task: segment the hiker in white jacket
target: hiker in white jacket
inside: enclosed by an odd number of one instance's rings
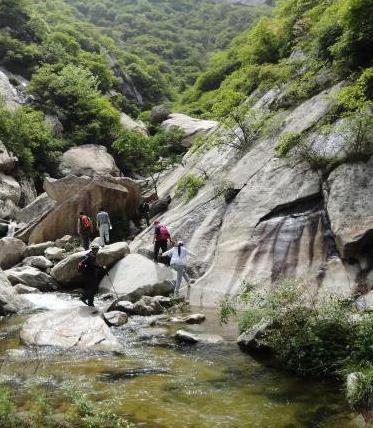
[[[170,266],[177,271],[177,275],[176,284],[174,292],[174,296],[175,298],[179,297],[179,291],[183,276],[189,286],[191,282],[189,277],[186,271],[187,265],[187,255],[195,256],[195,254],[185,248],[182,241],[179,241],[172,249],[167,251],[162,254],[164,256],[171,256]]]

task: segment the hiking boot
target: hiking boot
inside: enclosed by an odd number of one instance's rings
[[[87,304],[87,299],[83,297],[80,297],[79,300],[82,301],[86,306]]]

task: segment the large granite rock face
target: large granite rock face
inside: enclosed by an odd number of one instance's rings
[[[162,264],[157,264],[143,256],[139,254],[130,254],[114,266],[109,272],[110,278],[104,277],[100,284],[100,289],[103,290],[117,293],[126,296],[121,300],[128,300],[135,301],[144,295],[150,296],[163,295],[171,293],[174,287],[173,281],[176,275],[172,269]]]
[[[86,251],[82,251],[70,255],[56,265],[54,267],[51,271],[51,275],[60,285],[65,286],[76,285],[82,282],[82,274],[78,272],[78,265],[83,256],[88,252]],[[120,242],[106,246],[98,251],[97,260],[99,265],[108,267],[108,269],[128,254],[130,250],[126,242]]]
[[[46,188],[58,201],[54,208],[43,217],[35,226],[30,234],[29,243],[39,243],[44,241],[55,240],[65,235],[76,235],[77,225],[77,221],[80,211],[86,211],[91,218],[94,218],[101,206],[106,207],[113,219],[115,215],[124,215],[129,219],[133,218],[136,214],[138,205],[139,197],[137,186],[131,179],[115,177],[96,177],[87,181],[84,177],[79,178],[70,176],[60,180],[54,181],[48,179]],[[86,185],[82,184],[86,181]]]
[[[119,176],[119,170],[115,163],[113,157],[109,154],[104,146],[90,144],[71,148],[63,154],[60,166],[61,175],[91,176],[89,177],[100,176],[105,176],[109,175],[114,176]]]
[[[23,257],[25,252],[26,246],[21,240],[14,238],[7,237],[0,239],[0,269],[7,269],[15,265],[21,261]]]
[[[185,163],[166,176],[159,189],[160,197],[169,194],[174,195],[176,184],[180,178],[187,174],[203,175],[208,177],[207,182],[194,198],[187,203],[174,197],[168,210],[159,220],[168,225],[172,236],[185,242],[186,247],[196,253],[198,257],[189,259],[189,268],[192,274],[199,278],[191,288],[190,300],[192,304],[215,307],[226,294],[235,294],[240,288],[244,280],[260,286],[273,284],[284,276],[301,277],[307,284],[311,298],[320,298],[328,295],[351,296],[355,287],[358,269],[340,258],[333,237],[333,220],[331,229],[326,211],[321,179],[317,173],[312,172],[307,164],[293,163],[277,158],[274,151],[283,133],[308,131],[332,110],[334,103],[333,99],[341,85],[337,85],[308,100],[292,111],[279,113],[281,128],[271,135],[259,138],[248,152],[240,152],[229,146],[188,154],[183,158]],[[153,232],[150,227],[137,237],[131,245],[132,253],[140,252],[144,254],[151,251],[151,237]],[[225,199],[223,189],[228,187],[234,189],[234,196],[229,200]],[[267,112],[267,98],[257,103],[257,110]],[[271,98],[275,101],[281,92],[272,91]]]
[[[86,307],[79,307],[77,308],[58,311],[53,311],[36,315],[30,318],[24,325],[21,331],[20,336],[23,343],[28,346],[52,346],[64,349],[69,349],[76,348],[80,350],[87,350],[109,352],[121,351],[121,345],[113,335],[103,319],[97,310]]]
[[[335,235],[338,248],[343,257],[355,257],[364,256],[368,259],[372,257],[373,228],[373,157],[366,163],[359,163],[342,165],[332,172],[329,178],[328,182],[330,190],[327,207],[332,228]],[[369,259],[364,261],[368,263]]]
[[[188,147],[191,145],[193,138],[199,135],[204,135],[208,134],[212,132],[218,127],[218,123],[216,121],[208,120],[204,120],[193,118],[187,115],[179,113],[171,113],[168,119],[163,122],[161,126],[167,129],[174,127],[180,128],[184,132],[185,136],[183,140],[183,146]]]
[[[4,102],[6,107],[11,110],[16,110],[18,107],[26,102],[26,97],[14,86],[12,84],[9,79],[9,75],[12,75],[6,70],[2,68],[0,70],[0,95]]]

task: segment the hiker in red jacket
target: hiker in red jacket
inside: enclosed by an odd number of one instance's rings
[[[77,225],[77,231],[79,236],[80,236],[82,244],[85,250],[88,250],[90,245],[91,238],[93,231],[93,225],[91,219],[82,211],[80,213]]]
[[[159,250],[162,249],[162,253],[163,252],[167,251],[168,245],[168,240],[171,244],[171,237],[168,230],[167,226],[164,225],[159,222],[159,220],[155,220],[154,223],[154,235],[153,239],[154,247],[154,262],[158,263],[158,258]]]

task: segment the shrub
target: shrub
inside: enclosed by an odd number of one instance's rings
[[[294,132],[289,132],[282,135],[279,140],[279,144],[277,146],[275,150],[276,154],[279,158],[284,158],[290,151],[292,149],[296,146],[302,142],[302,136],[300,133]]]
[[[344,87],[340,92],[338,98],[339,103],[345,110],[350,111],[354,111],[360,109],[364,109],[369,102],[373,101],[373,67],[364,70],[354,84]]]
[[[367,410],[370,411],[373,409],[373,368],[368,368],[353,374],[354,378],[352,381],[353,385],[348,385],[347,392],[347,398],[352,408],[357,411]]]
[[[201,177],[192,174],[188,174],[183,177],[178,181],[176,190],[175,195],[179,198],[183,198],[186,202],[190,200],[196,196],[201,188],[205,185],[205,179]]]
[[[248,308],[240,319],[240,331],[251,329],[260,319],[271,320],[271,324],[261,341],[272,351],[274,355],[285,367],[302,375],[319,376],[325,375],[340,376],[345,372],[346,368],[357,367],[368,364],[373,359],[372,335],[368,333],[373,327],[373,315],[369,314],[352,321],[353,316],[357,317],[352,300],[334,298],[312,305],[306,299],[305,292],[307,285],[301,282],[290,279],[284,279],[275,285],[275,287],[266,293],[255,291],[252,286],[246,286],[235,296],[231,300],[232,309],[227,309],[228,304],[225,300],[222,305],[223,314],[234,314],[234,308],[239,304],[244,304]],[[225,321],[227,316],[222,316]]]

